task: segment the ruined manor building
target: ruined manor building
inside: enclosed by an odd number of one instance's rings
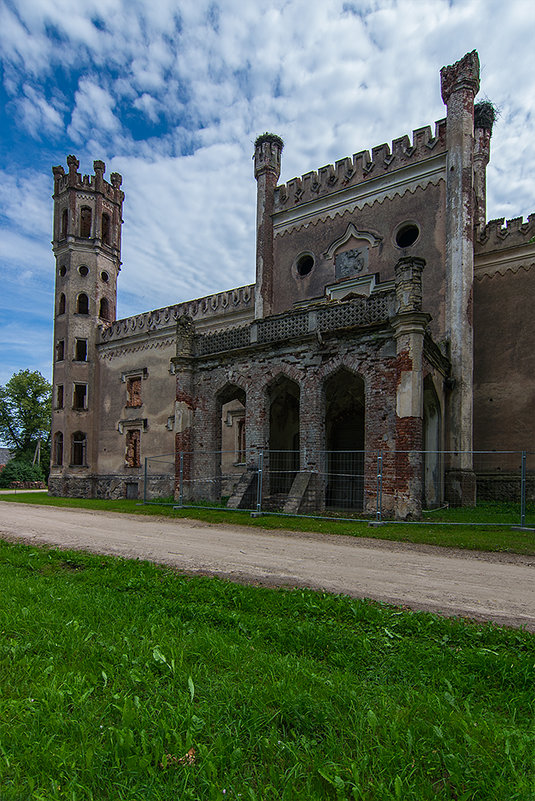
[[[348,450],[360,455],[343,469],[361,473],[363,481],[350,500],[355,509],[371,510],[376,500],[376,454],[381,451],[386,465],[381,495],[384,509],[400,516],[417,514],[423,503],[435,506],[448,497],[474,502],[479,478],[473,464],[472,450],[525,449],[534,443],[535,340],[531,322],[535,283],[535,218],[486,221],[485,180],[494,114],[490,103],[474,104],[479,88],[479,60],[475,51],[441,71],[441,89],[447,115],[434,125],[350,156],[279,185],[282,141],[274,134],[260,135],[255,144],[254,173],[257,183],[256,283],[118,320],[116,316],[117,281],[121,263],[122,179],[116,172],[106,181],[104,162],[94,161],[94,176],[81,176],[75,156],[54,169],[54,252],[56,259],[51,494],[94,497],[140,497],[144,491],[144,457],[167,453],[186,479],[188,495],[213,493],[200,479],[226,474],[230,459],[236,480],[225,489],[232,507],[247,506],[261,451],[288,454],[290,469],[264,493],[279,496],[279,507],[289,511],[336,506],[343,488],[321,478]],[[179,492],[174,471],[171,478],[150,473],[150,481],[164,493]]]

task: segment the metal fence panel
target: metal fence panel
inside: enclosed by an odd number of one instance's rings
[[[301,451],[260,449],[248,452],[246,462],[236,461],[236,451],[200,451],[149,457],[145,463],[144,501],[152,503],[168,503],[177,506],[244,510],[250,512],[368,520],[458,524],[535,526],[535,452],[509,451],[470,452],[436,451]]]

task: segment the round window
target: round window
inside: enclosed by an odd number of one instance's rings
[[[299,276],[305,276],[309,274],[312,270],[314,266],[314,257],[310,254],[304,254],[297,258],[296,265],[296,269]]]
[[[411,246],[415,243],[419,236],[420,231],[417,225],[413,223],[406,223],[401,225],[396,234],[395,239],[397,246],[404,249]]]
[[[87,266],[83,265],[81,265],[78,269],[80,275],[84,277],[88,275],[89,270]]]
[[[106,271],[102,271],[101,274],[101,278],[103,282],[107,283],[109,280],[109,275]]]

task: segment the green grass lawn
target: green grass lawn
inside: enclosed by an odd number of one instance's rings
[[[147,563],[0,542],[0,801],[110,800],[139,801],[197,799],[314,799],[506,801],[533,799],[535,639],[526,632],[447,619],[370,602],[300,590],[272,590],[237,585],[210,578],[193,578]]]
[[[439,523],[435,525],[412,523],[385,523],[378,527],[371,526],[365,522],[330,519],[318,519],[266,514],[254,519],[248,512],[226,510],[214,508],[198,508],[174,509],[172,505],[150,504],[145,505],[133,500],[104,500],[49,497],[47,493],[21,493],[14,495],[0,495],[0,501],[46,505],[128,513],[153,516],[157,515],[180,519],[185,518],[196,519],[211,523],[249,526],[253,528],[265,528],[291,531],[314,532],[376,538],[458,548],[527,554],[535,554],[535,532],[529,529],[517,530],[513,527],[515,520],[513,512],[507,505],[500,505],[498,512],[492,504],[475,509],[452,509],[428,514],[425,519]],[[468,520],[499,513],[504,517],[511,516],[511,521],[500,526],[489,526],[482,522],[475,525],[468,525]]]

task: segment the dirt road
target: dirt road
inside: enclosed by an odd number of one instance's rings
[[[535,557],[463,551],[343,536],[278,532],[184,520],[174,520],[101,512],[14,504],[0,501],[0,537],[149,560],[174,566],[189,573],[213,574],[241,582],[250,582],[273,586],[302,586],[388,602],[450,615],[460,615],[535,630]]]

